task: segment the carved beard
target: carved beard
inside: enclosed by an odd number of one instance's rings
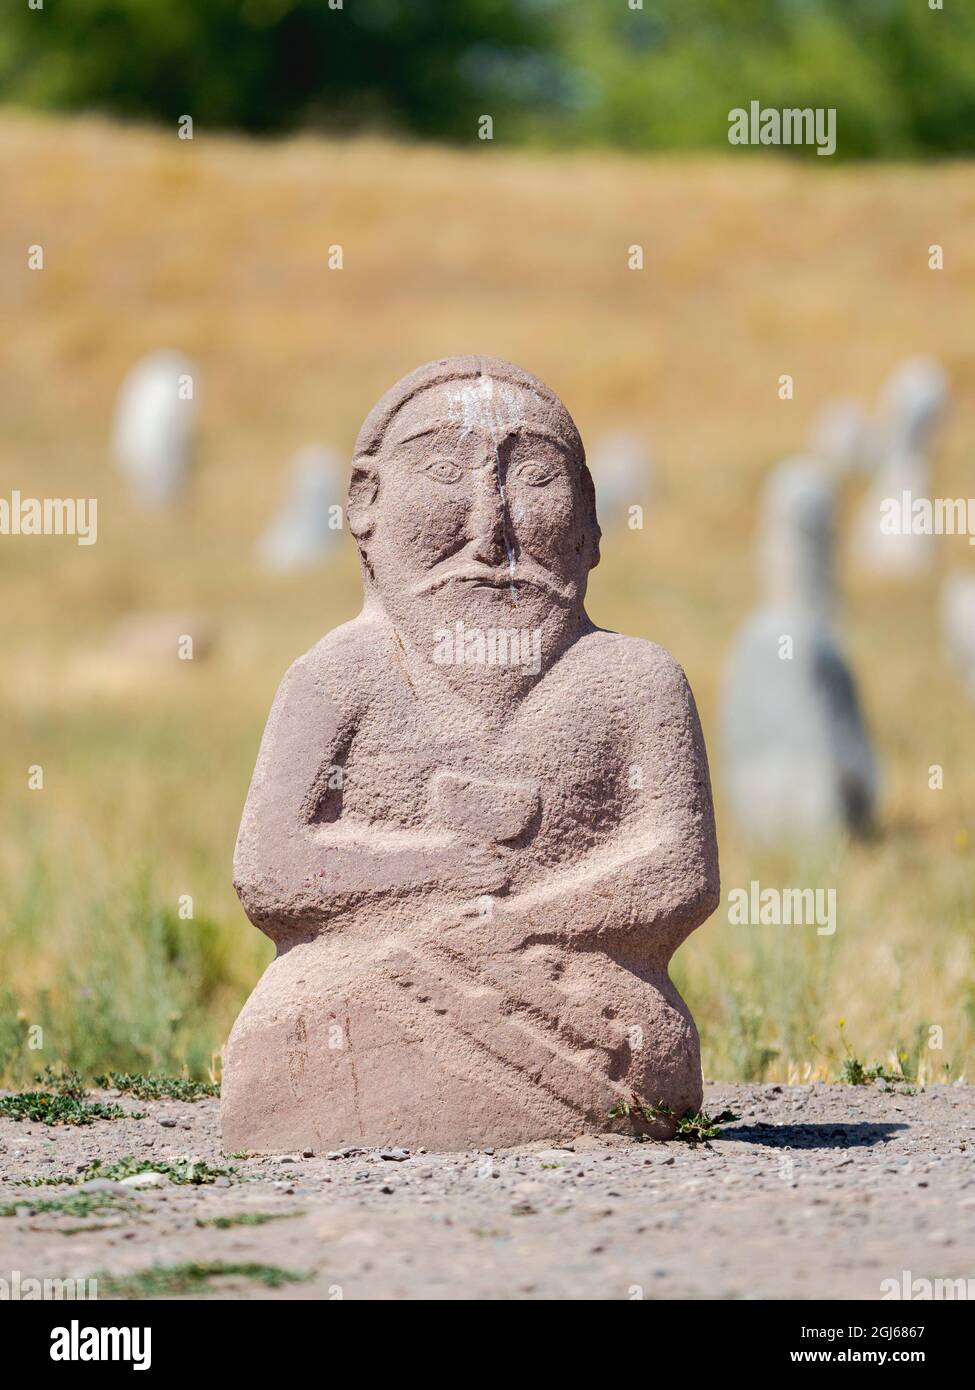
[[[547,670],[577,636],[585,619],[580,599],[566,606],[555,601],[552,595],[530,584],[516,589],[514,603],[509,588],[481,587],[468,582],[450,581],[429,593],[416,595],[392,594],[382,604],[404,644],[454,683],[484,692],[522,690],[532,685]]]

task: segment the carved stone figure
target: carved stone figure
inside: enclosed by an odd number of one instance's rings
[[[343,1142],[447,1149],[510,1144],[610,1128],[609,1112],[637,1100],[680,1113],[701,1105],[698,1033],[666,967],[675,949],[718,905],[718,868],[707,760],[694,702],[681,668],[661,647],[594,627],[584,608],[588,572],[600,558],[593,489],[577,428],[559,399],[530,373],[497,359],[471,356],[432,362],[399,381],[368,414],[354,451],[347,520],[359,548],[365,597],[361,615],[328,635],[289,670],[274,702],[242,819],[235,859],[236,888],[250,919],[279,949],[234,1026],[225,1061],[222,1110],[225,1146],[260,1151],[331,1148]]]

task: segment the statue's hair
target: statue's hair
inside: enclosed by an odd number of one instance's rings
[[[595,493],[580,434],[565,405],[553,391],[530,372],[505,360],[483,355],[459,355],[433,361],[417,368],[396,382],[380,399],[368,414],[359,432],[354,449],[353,467],[364,465],[379,454],[394,418],[406,404],[427,389],[448,383],[475,380],[482,376],[517,386],[534,395],[555,410],[560,428],[578,470],[578,480],[596,532],[597,556],[599,529],[596,518]]]
[[[404,406],[422,392],[438,385],[471,380],[484,376],[518,386],[553,406],[561,416],[566,438],[565,442],[580,459],[584,459],[584,451],[579,433],[566,408],[557,395],[532,374],[514,364],[489,356],[459,355],[433,361],[417,368],[396,382],[381,398],[369,413],[360,430],[355,447],[355,456],[365,455],[374,456],[380,449],[393,419]]]

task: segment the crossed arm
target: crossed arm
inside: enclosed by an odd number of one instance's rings
[[[371,897],[416,898],[470,913],[481,896],[498,894],[499,932],[507,925],[538,940],[630,938],[666,958],[716,907],[719,893],[716,844],[706,757],[694,701],[680,668],[675,665],[658,697],[667,716],[651,725],[631,756],[643,769],[643,787],[634,790],[635,804],[614,839],[575,863],[550,869],[541,880],[509,896],[493,852],[475,849],[450,831],[411,830],[344,821],[320,822],[317,816],[330,776],[351,744],[365,701],[327,678],[327,660],[318,649],[289,669],[272,707],[239,830],[234,865],[234,885],[251,922],[276,940],[338,924],[349,910]]]
[[[669,659],[663,680],[656,688],[656,697],[667,715],[659,721],[653,720],[630,754],[642,771],[642,786],[634,792],[635,804],[613,840],[575,863],[552,870],[543,881],[499,902],[501,915],[519,917],[535,941],[565,942],[570,939],[617,944],[633,952],[665,963],[684,939],[714,911],[720,900],[718,857],[707,756],[694,700],[681,668]]]
[[[234,860],[234,886],[251,922],[278,942],[296,932],[320,930],[337,923],[352,907],[373,896],[428,895],[447,886],[458,897],[492,890],[491,863],[448,832],[431,829],[421,832],[345,821],[321,822],[316,818],[329,784],[352,741],[364,703],[342,671],[342,681],[328,681],[328,658],[317,649],[293,664],[281,684],[269,716],[239,829]]]

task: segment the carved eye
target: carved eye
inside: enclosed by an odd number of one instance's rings
[[[560,470],[556,463],[533,459],[529,459],[517,465],[512,471],[514,477],[533,486],[541,486],[553,480],[558,474]]]
[[[419,465],[419,470],[432,477],[439,482],[446,484],[456,483],[462,477],[462,469],[451,459],[441,456],[435,456],[425,460]]]

